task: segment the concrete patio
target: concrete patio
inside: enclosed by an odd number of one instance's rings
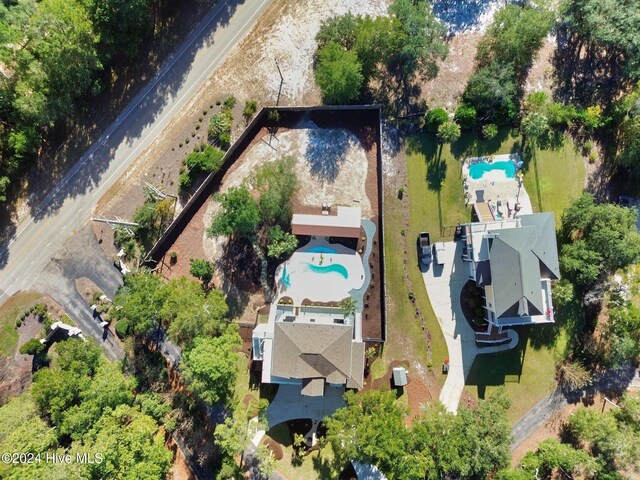
[[[444,265],[437,265],[433,263],[427,268],[423,268],[423,278],[431,304],[444,335],[449,354],[449,371],[440,395],[440,400],[450,412],[457,412],[459,401],[468,375],[477,355],[500,352],[516,347],[519,339],[517,333],[513,329],[508,329],[509,343],[497,346],[478,348],[475,341],[475,333],[464,317],[460,304],[460,295],[462,288],[468,280],[468,267],[462,259],[462,243],[448,242],[445,245]]]
[[[326,416],[333,414],[337,409],[346,405],[343,398],[345,391],[344,387],[336,387],[326,386],[324,396],[312,397],[301,395],[302,384],[282,384],[278,386],[278,390],[274,399],[270,404],[266,413],[269,428],[289,420],[302,419],[321,420]]]

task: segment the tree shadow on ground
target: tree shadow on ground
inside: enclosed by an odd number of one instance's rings
[[[321,480],[329,480],[335,478],[334,471],[333,467],[331,462],[325,458],[320,456],[314,455],[312,459],[313,467],[318,476],[317,478]]]
[[[447,165],[446,161],[440,158],[428,162],[427,165],[426,177],[427,185],[429,189],[435,191],[439,191],[442,189],[442,185],[446,177],[447,169]]]
[[[476,0],[472,1],[466,0],[433,0],[432,5],[432,9],[435,16],[446,24],[450,34],[454,34],[475,29],[481,17],[489,12],[495,2],[491,0]],[[510,0],[506,3],[523,3],[515,0]]]
[[[539,149],[557,151],[561,150],[564,146],[565,142],[565,131],[559,130],[554,129],[547,132],[548,133],[538,140]]]
[[[438,152],[438,144],[436,136],[432,134],[422,134],[420,135],[412,135],[406,138],[405,143],[405,150],[408,155],[417,153],[425,156],[425,162],[428,163],[435,160]]]
[[[352,142],[352,133],[343,129],[335,129],[313,128],[309,130],[309,138],[305,156],[312,175],[322,183],[333,183],[339,174],[341,166],[346,159],[346,154],[350,147]]]
[[[592,44],[587,43],[579,36],[568,32],[566,28],[560,28],[557,35],[557,46],[553,61],[555,78],[554,83],[554,97],[565,103],[576,103],[583,106],[594,105],[608,105],[617,98],[617,94],[628,86],[629,82],[624,76],[624,68],[619,57],[615,51],[609,52]]]
[[[503,352],[488,354],[482,354],[477,356],[464,383],[469,386],[476,386],[478,398],[485,399],[487,386],[498,386],[508,383],[520,383],[531,327],[516,327],[515,329],[519,336],[519,342],[516,348]]]
[[[508,127],[503,127],[498,130],[498,134],[491,139],[482,138],[479,132],[475,130],[464,132],[457,141],[450,145],[450,151],[456,160],[460,161],[465,158],[485,156],[493,154],[499,151],[501,145],[505,142],[509,135],[514,135],[514,132]]]

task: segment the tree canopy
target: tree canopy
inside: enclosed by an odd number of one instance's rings
[[[494,62],[487,66],[480,68],[469,80],[462,97],[465,104],[472,106],[476,109],[479,120],[484,123],[504,124],[514,118],[517,111],[517,86],[512,67]]]
[[[599,47],[614,64],[618,63],[622,65],[628,77],[633,80],[640,80],[640,42],[638,35],[640,28],[640,4],[633,0],[568,0],[562,3],[563,19],[571,32],[578,35],[592,45]]]
[[[316,71],[316,79],[323,93],[323,97],[327,103],[351,103],[358,99],[363,91],[371,89],[373,79],[377,80],[380,89],[385,90],[387,98],[391,90],[399,89],[403,98],[406,94],[406,90],[416,76],[425,79],[434,78],[438,71],[437,61],[446,57],[447,47],[443,40],[446,31],[444,26],[432,13],[429,3],[425,0],[395,0],[389,7],[389,16],[356,16],[350,13],[324,20],[316,37],[318,45]]]
[[[156,274],[146,271],[141,271],[126,275],[124,285],[117,291],[114,301],[113,316],[119,320],[126,319],[133,334],[142,337],[149,335],[156,328],[161,325],[165,327],[170,337],[179,344],[186,344],[199,335],[218,335],[226,330],[228,309],[224,295],[218,290],[204,291],[201,285],[195,280],[182,277],[165,282]]]
[[[480,66],[486,66],[496,62],[502,65],[511,67],[517,76],[521,76],[527,69],[542,45],[544,39],[551,29],[553,18],[553,12],[543,6],[539,7],[527,2],[524,7],[513,4],[508,4],[497,12],[493,21],[478,46],[477,60]]]
[[[638,464],[640,460],[640,397],[636,395],[625,395],[619,404],[620,408],[602,412],[596,409],[581,408],[571,415],[568,422],[570,430],[580,441],[589,446],[590,454],[602,463],[604,471],[615,472]]]
[[[122,373],[120,364],[108,362],[94,343],[75,339],[70,339],[56,343],[57,357],[51,366],[36,372],[31,390],[0,408],[0,447],[3,452],[22,452],[42,455],[42,461],[22,464],[0,464],[0,477],[16,479],[49,478],[88,479],[164,479],[171,463],[172,455],[164,446],[164,435],[156,419],[142,412],[140,405],[150,403],[144,399],[134,406],[136,380]],[[44,455],[68,454],[75,460],[77,454],[86,455],[95,463],[79,462],[53,464],[44,460]],[[168,412],[166,405],[159,418]]]
[[[359,98],[363,83],[362,66],[355,52],[346,50],[336,43],[330,42],[317,51],[317,64],[315,72],[315,78],[323,93],[323,103],[328,104],[350,104]]]
[[[257,202],[253,197],[246,186],[232,187],[227,193],[217,195],[217,199],[221,205],[221,209],[214,217],[211,225],[207,232],[210,237],[225,235],[229,236],[234,234],[240,237],[248,237],[256,234],[260,219],[260,213]]]
[[[5,201],[10,177],[15,177],[37,153],[43,138],[54,125],[62,121],[101,89],[100,72],[120,59],[116,53],[130,60],[136,55],[144,39],[151,31],[150,0],[22,0],[0,4],[0,59],[3,69],[0,91],[0,201]]]
[[[223,293],[217,290],[203,291],[202,286],[193,280],[181,277],[169,281],[164,288],[164,302],[158,313],[158,315],[171,338],[180,345],[186,344],[198,336],[216,336],[222,333],[228,324],[228,307]]]
[[[226,401],[232,393],[237,373],[237,356],[235,352],[241,345],[241,340],[236,330],[229,328],[225,333],[216,338],[206,337],[197,337],[185,350],[180,366],[185,380],[190,389],[201,399],[211,405],[221,401]]]
[[[140,336],[149,335],[159,324],[160,319],[158,314],[164,303],[166,291],[160,277],[149,272],[143,270],[129,274],[125,277],[123,286],[118,290],[113,301],[113,316],[118,320],[127,319],[133,334]]]
[[[591,194],[584,194],[563,212],[561,231],[564,243],[561,249],[560,261],[563,269],[578,285],[584,287],[593,283],[602,272],[624,267],[640,259],[640,236],[636,228],[637,210],[613,204],[597,204]]]
[[[405,427],[403,420],[405,412],[396,402],[393,392],[374,391],[362,394],[346,393],[345,398],[347,405],[326,419],[327,437],[331,444],[338,466],[354,458],[375,465],[390,479],[415,480],[421,479],[460,478],[464,479],[487,478],[508,464],[510,443],[510,428],[504,414],[509,403],[502,392],[483,402],[474,410],[461,408],[456,415],[447,412],[442,405],[430,406],[411,428]]]
[[[296,172],[296,159],[291,156],[284,156],[273,162],[266,163],[258,168],[254,174],[254,180],[260,195],[258,202],[262,226],[269,226],[278,224],[285,228],[289,227],[292,214],[292,198],[300,186]]]

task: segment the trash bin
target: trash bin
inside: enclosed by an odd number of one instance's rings
[[[442,365],[442,372],[443,374],[447,374],[449,369],[449,365],[448,360],[445,360]]]

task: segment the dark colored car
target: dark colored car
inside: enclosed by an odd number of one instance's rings
[[[419,259],[422,265],[427,266],[431,263],[432,259],[432,253],[431,249],[430,236],[428,232],[421,232],[418,236],[417,243]]]

